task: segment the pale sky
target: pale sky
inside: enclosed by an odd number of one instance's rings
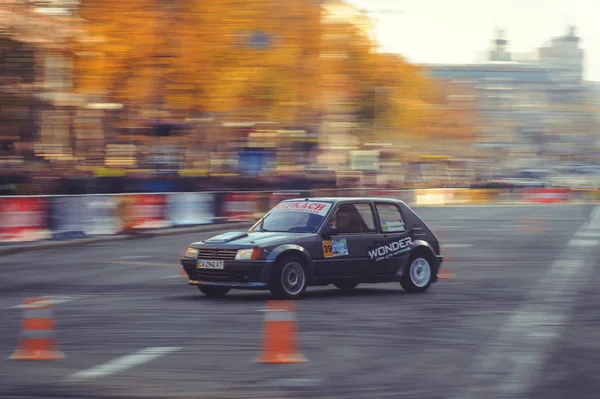
[[[581,48],[585,49],[584,79],[600,81],[600,23],[598,17],[600,9],[600,0],[346,0],[358,7],[369,11],[376,23],[375,36],[383,51],[400,53],[413,63],[467,63],[476,61],[478,54],[490,50],[497,26],[505,31],[505,38],[509,40],[508,51],[525,52],[533,51],[553,37],[563,35],[567,32],[567,26],[571,24],[576,26]]]

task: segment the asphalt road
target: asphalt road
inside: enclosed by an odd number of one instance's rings
[[[182,277],[177,261],[187,243],[219,232],[145,239],[18,254],[0,257],[0,398],[131,398],[430,398],[597,398],[600,387],[600,347],[597,303],[600,299],[600,271],[599,265],[600,215],[592,206],[476,207],[417,208],[442,239],[442,250],[451,275],[437,283],[424,295],[405,294],[397,284],[361,285],[353,294],[342,294],[333,287],[309,289],[306,299],[296,302],[300,350],[310,360],[304,364],[265,365],[252,362],[260,352],[265,302],[269,293],[234,291],[221,300],[204,297]],[[7,359],[17,347],[24,299],[41,296],[51,296],[57,325],[56,338],[64,360],[25,362]]]

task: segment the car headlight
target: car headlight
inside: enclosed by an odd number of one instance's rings
[[[198,255],[198,249],[196,248],[188,247],[185,253],[184,257],[187,258],[196,258]]]
[[[235,258],[235,260],[255,260],[259,258],[260,253],[260,249],[256,248],[252,248],[254,249],[241,249],[237,251]]]

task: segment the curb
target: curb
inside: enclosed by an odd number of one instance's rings
[[[63,241],[51,242],[38,242],[30,244],[11,246],[4,248],[0,245],[0,255],[11,255],[21,253],[63,248],[78,247],[85,246],[90,244],[105,243],[139,239],[189,234],[193,233],[210,232],[223,230],[248,229],[254,223],[248,222],[234,222],[230,223],[226,223],[206,225],[184,228],[175,228],[160,230],[141,231],[136,234],[121,235]]]

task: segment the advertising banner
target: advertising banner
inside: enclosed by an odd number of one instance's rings
[[[84,202],[85,212],[83,220],[85,234],[90,235],[113,235],[118,234],[123,230],[122,222],[118,213],[119,201],[117,196],[103,195],[101,196],[92,196],[86,197]]]
[[[120,197],[120,202],[119,211],[125,232],[126,231],[141,229],[166,228],[172,225],[167,216],[167,198],[165,194],[137,194],[135,195],[125,195]]]
[[[168,195],[167,200],[168,211],[167,215],[172,224],[177,226],[209,224],[213,223],[215,218],[215,203],[215,195],[208,193],[176,193]]]

